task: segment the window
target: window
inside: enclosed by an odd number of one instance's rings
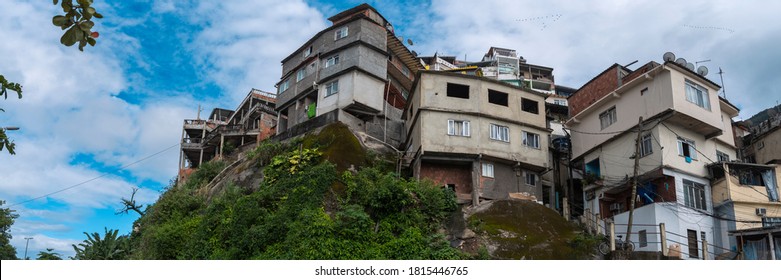
[[[652,135],[650,134],[646,134],[641,138],[640,149],[640,157],[644,157],[650,154],[652,154],[653,150],[652,139]]]
[[[297,73],[296,78],[296,82],[300,81],[305,78],[307,73],[306,72],[306,68],[301,68]]]
[[[335,94],[338,93],[339,89],[339,88],[338,80],[325,84],[326,89],[326,93],[325,96],[327,97]]]
[[[527,172],[525,174],[525,181],[526,185],[535,186],[536,186],[537,178],[536,174],[535,174]]]
[[[554,99],[554,104],[558,105],[567,106],[567,100],[559,99]]]
[[[638,234],[639,240],[639,247],[646,247],[648,246],[647,235],[647,230],[640,230]]]
[[[448,83],[447,86],[447,96],[450,97],[454,97],[458,98],[469,99],[469,86],[467,85]]]
[[[303,54],[304,57],[307,57],[311,54],[313,49],[312,46],[308,46],[310,47],[306,48]]]
[[[685,206],[701,210],[705,210],[707,209],[705,197],[705,185],[701,184],[684,179],[683,180],[683,184],[684,198]]]
[[[601,176],[600,167],[600,163],[599,158],[597,158],[585,164],[585,170],[586,174],[590,174],[598,178],[599,177]]]
[[[710,105],[709,100],[708,93],[707,89],[692,82],[686,79],[686,84],[685,88],[686,94],[686,100],[699,106],[705,109],[710,110]]]
[[[523,145],[526,146],[538,149],[540,148],[540,138],[539,134],[537,134],[525,131],[522,131]]]
[[[717,150],[716,153],[716,157],[718,162],[729,162],[729,155],[720,151]]]
[[[491,90],[489,88],[488,93],[488,99],[489,103],[495,104],[497,105],[508,106],[508,95],[507,93]]]
[[[697,231],[693,230],[687,230],[687,232],[688,254],[690,258],[699,258],[699,254],[697,238]]]
[[[777,226],[781,225],[781,217],[763,217],[762,220],[762,226],[765,227]]]
[[[507,126],[503,126],[494,124],[490,124],[490,136],[489,134],[490,139],[503,141],[505,142],[509,142],[509,129]]]
[[[612,107],[599,115],[601,125],[601,129],[604,129],[617,121],[616,108]]]
[[[697,159],[697,155],[695,142],[694,141],[678,137],[677,139],[678,145],[678,149],[679,155],[693,159]]]
[[[538,102],[529,99],[523,98],[522,97],[521,104],[521,109],[526,112],[537,114],[539,113]]]
[[[284,81],[279,85],[278,92],[280,94],[287,90],[289,87],[289,79],[287,79]]]
[[[647,94],[648,89],[647,87],[645,88],[640,91],[640,95],[643,96],[646,92]]]
[[[348,36],[348,28],[349,27],[345,26],[340,28],[335,32],[335,40],[340,40],[338,39],[344,38]]]
[[[487,163],[483,163],[482,166],[482,176],[487,177],[494,178],[494,168],[493,164]]]
[[[466,136],[466,137],[470,136],[470,122],[468,121],[456,120],[448,120],[448,135],[461,136]]]
[[[331,66],[335,65],[339,63],[339,55],[334,55],[334,56],[327,58],[325,63],[324,66],[326,68],[330,67]]]

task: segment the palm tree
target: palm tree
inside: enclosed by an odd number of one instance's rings
[[[53,252],[55,250],[51,248],[47,248],[46,251],[39,251],[37,259],[40,260],[60,260],[62,259],[59,253]]]
[[[129,240],[126,235],[118,236],[118,230],[109,230],[105,227],[105,233],[103,239],[98,232],[90,234],[83,232],[88,238],[78,245],[72,245],[76,253],[76,255],[71,259],[80,260],[118,260],[125,259],[129,253]]]

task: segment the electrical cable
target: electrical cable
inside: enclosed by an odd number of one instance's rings
[[[43,198],[72,189],[104,177],[110,175],[109,173],[105,173],[98,176],[92,178],[70,186],[36,197],[20,202],[8,205],[8,207],[11,207],[24,204]],[[180,145],[180,143],[178,143],[162,150],[140,159],[131,163],[119,167],[116,171],[123,170],[131,166],[149,159]]]

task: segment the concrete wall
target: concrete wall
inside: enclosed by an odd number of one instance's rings
[[[781,129],[778,129],[766,134],[754,143],[750,148],[753,152],[749,153],[754,155],[757,163],[767,163],[774,160],[781,161]],[[760,142],[763,143],[764,147],[760,149],[759,144]]]
[[[664,127],[660,126],[658,130],[659,132],[659,140],[664,147],[663,151],[664,164],[697,176],[704,177],[709,176],[706,166],[716,160],[716,155],[717,141],[713,139],[705,140],[704,136],[692,132],[674,124],[666,123],[666,126],[676,132],[674,133]],[[697,158],[692,160],[691,163],[687,163],[684,156],[679,155],[677,138],[676,134],[695,142],[696,149],[701,153],[697,153]]]
[[[719,103],[718,96],[718,89],[701,80],[700,78],[695,78],[692,74],[673,70],[669,71],[672,85],[672,95],[675,110],[696,118],[714,127],[725,127],[721,121],[722,114]],[[686,79],[707,89],[710,106],[710,109],[700,107],[693,103],[686,100],[685,83]],[[723,132],[727,135],[727,130]],[[728,126],[732,124],[727,122]],[[732,135],[731,132],[728,136]]]
[[[660,238],[658,234],[650,234],[659,232],[658,223],[665,223],[667,233],[668,245],[680,245],[681,255],[682,259],[695,259],[688,256],[688,249],[687,230],[693,230],[697,231],[698,252],[699,259],[702,259],[702,244],[701,233],[705,231],[706,239],[711,245],[716,239],[714,233],[714,225],[713,218],[699,213],[693,210],[675,203],[655,203],[635,209],[633,220],[633,233],[631,239],[634,243],[637,251],[661,251]],[[625,236],[626,232],[626,225],[628,221],[628,212],[617,215],[613,218],[616,224],[616,232]],[[639,247],[639,236],[635,233],[644,229],[649,233],[647,236],[648,247]],[[713,260],[715,256],[713,253],[714,248],[709,245],[707,258]],[[719,247],[721,242],[715,243]]]
[[[425,151],[468,154],[481,154],[496,158],[525,163],[543,168],[548,168],[548,147],[549,132],[546,128],[546,122],[544,114],[544,100],[542,96],[527,92],[495,82],[464,75],[443,75],[431,73],[423,73],[411,101],[413,114],[407,113],[407,129],[410,133],[412,146],[410,150],[417,150],[419,146]],[[447,135],[448,119],[470,121],[470,137]],[[470,99],[447,97],[447,82],[469,85]],[[490,139],[490,124],[500,125],[509,127],[509,142]],[[492,104],[488,102],[488,88],[508,93],[508,106]],[[522,145],[522,130],[540,135],[540,145],[539,149],[529,147]],[[539,114],[532,114],[521,110],[521,97],[538,101]]]
[[[573,129],[572,141],[574,158],[580,157],[583,153],[615,136],[615,134],[585,134],[577,132],[604,133],[625,131],[637,125],[640,116],[647,120],[653,116],[673,107],[670,84],[670,72],[662,72],[652,80],[640,82],[636,87],[624,88],[619,98],[611,97],[606,101],[602,101],[598,107],[591,109],[583,115],[576,117],[578,121],[571,122],[567,125]],[[612,107],[616,107],[616,122],[607,127],[602,129],[599,115]],[[570,103],[571,117],[575,116],[573,100],[579,93],[569,99]]]
[[[632,156],[635,152],[635,142],[637,137],[637,133],[627,133],[614,140],[603,145],[601,149],[597,149],[587,154],[583,157],[584,163],[588,163],[598,158],[600,163],[600,175],[609,182],[620,181],[627,177],[632,177],[634,173],[634,160]],[[652,170],[662,165],[664,156],[663,156],[673,149],[668,146],[664,149],[659,145],[658,139],[660,139],[660,130],[665,128],[658,126],[646,132],[652,134],[652,153],[640,158],[639,163],[638,174],[643,174]]]

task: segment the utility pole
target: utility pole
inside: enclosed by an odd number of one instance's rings
[[[635,145],[635,152],[634,173],[632,185],[632,190],[630,200],[630,206],[627,229],[626,240],[625,244],[629,244],[632,230],[633,218],[633,212],[635,208],[635,205],[637,193],[637,181],[639,165],[640,151],[640,142],[642,137],[643,129],[643,118],[642,115],[639,119],[638,128],[638,132]]]
[[[26,237],[23,239],[26,239],[26,243],[25,250],[24,260],[27,260],[27,255],[29,243],[30,240],[34,238],[30,237]]]

